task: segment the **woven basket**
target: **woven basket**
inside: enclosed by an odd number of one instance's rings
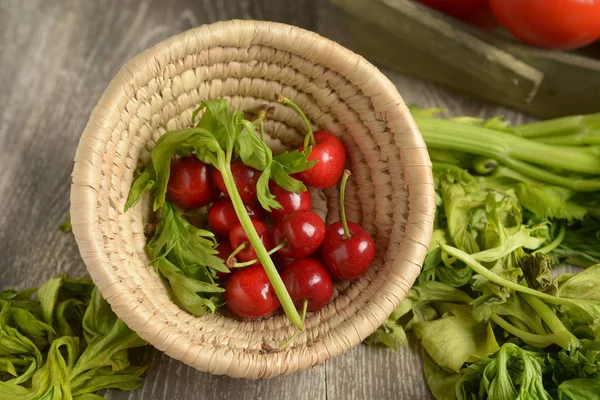
[[[169,355],[202,371],[235,377],[266,378],[307,369],[350,349],[376,330],[403,299],[419,273],[432,232],[434,195],[430,161],[423,141],[406,106],[393,84],[368,61],[335,43],[299,28],[276,23],[249,21],[228,21],[196,28],[166,40],[130,60],[114,78],[97,105],[84,132],[76,154],[71,196],[72,227],[82,256],[93,279],[118,316],[142,338]],[[149,205],[141,203],[125,214],[123,210],[136,166],[147,162],[156,140],[166,131],[190,126],[192,112],[202,100],[226,97],[234,108],[255,112],[263,103],[275,107],[274,116],[266,125],[268,144],[277,152],[300,144],[304,126],[293,110],[273,102],[275,92],[293,99],[306,113],[315,126],[338,134],[347,149],[352,176],[346,197],[348,218],[363,225],[376,238],[377,256],[370,270],[357,281],[336,283],[333,301],[320,311],[307,315],[306,328],[289,348],[279,352],[269,351],[292,335],[295,328],[282,313],[263,320],[237,320],[219,313],[198,318],[181,310],[171,300],[162,282],[148,265],[143,228]],[[328,224],[339,219],[338,189],[312,192],[314,206]]]

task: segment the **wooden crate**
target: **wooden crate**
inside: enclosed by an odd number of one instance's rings
[[[483,31],[410,0],[330,0],[345,10],[349,16],[357,50],[367,58],[386,67],[452,88],[460,92],[491,102],[517,109],[540,118],[546,118],[600,111],[600,58],[591,47],[586,54],[540,49],[520,43],[515,39],[497,33]]]

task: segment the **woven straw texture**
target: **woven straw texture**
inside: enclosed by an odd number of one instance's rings
[[[193,29],[166,40],[130,60],[114,78],[97,105],[84,132],[76,154],[72,183],[71,206],[73,229],[82,256],[93,279],[118,316],[151,345],[202,371],[235,377],[266,378],[307,369],[347,351],[372,333],[403,299],[419,273],[432,232],[434,199],[431,165],[425,145],[406,106],[393,84],[369,62],[334,42],[299,28],[276,23],[251,21],[228,21]],[[145,255],[144,221],[149,212],[147,201],[124,214],[124,206],[136,167],[148,161],[155,142],[165,131],[189,126],[192,112],[202,100],[226,97],[234,108],[254,112],[264,103],[275,108],[273,117],[266,125],[268,144],[277,152],[300,144],[304,126],[294,111],[273,101],[276,92],[293,99],[306,113],[316,127],[327,129],[340,136],[348,152],[348,166],[353,172],[346,195],[348,218],[363,225],[376,238],[377,256],[370,270],[357,281],[336,283],[333,301],[320,311],[307,315],[306,328],[292,345],[280,352],[268,351],[294,334],[294,328],[283,314],[262,320],[242,321],[218,313],[197,318],[176,307]],[[312,192],[314,208],[329,224],[339,219],[338,189]]]

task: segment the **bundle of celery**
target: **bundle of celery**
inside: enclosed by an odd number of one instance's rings
[[[427,352],[423,371],[435,399],[599,399],[600,388],[600,220],[600,156],[596,146],[600,141],[600,114],[564,118],[512,127],[500,118],[484,121],[476,118],[462,117],[447,120],[433,117],[440,109],[422,110],[414,107],[413,114],[427,144],[433,161],[437,203],[434,235],[419,279],[398,308],[367,342],[396,348],[398,343],[407,345],[407,332],[412,332]],[[578,273],[553,274],[553,266],[565,263],[588,268]]]

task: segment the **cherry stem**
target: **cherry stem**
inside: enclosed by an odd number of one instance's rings
[[[281,104],[289,106],[294,109],[306,125],[307,129],[307,133],[304,140],[304,148],[307,148],[309,144],[314,146],[316,144],[314,139],[312,127],[310,121],[298,105],[296,105],[291,99],[287,98],[280,94],[276,94],[275,99]]]
[[[344,234],[344,239],[350,239],[350,233],[347,222],[345,210],[345,192],[346,184],[348,179],[351,174],[351,171],[346,169],[343,174],[340,187],[340,208],[341,220],[343,228]]]
[[[296,330],[292,336],[283,343],[277,347],[278,350],[282,350],[284,349],[294,342],[294,341],[300,333],[304,328],[304,324],[306,316],[308,303],[308,299],[304,299],[303,302],[303,307],[301,317],[302,324],[302,328]]]
[[[286,238],[283,242],[266,253],[270,256],[284,247],[289,244],[289,242]],[[248,261],[239,263],[235,263],[234,266],[236,268],[246,267],[252,265],[257,262],[259,262],[259,259],[255,259]]]
[[[304,299],[303,302],[303,307],[301,316],[303,324],[303,328],[302,329],[304,328],[304,323],[307,311],[308,301],[308,299]]]
[[[246,247],[247,243],[248,242],[242,242],[235,250],[234,249],[230,255],[229,254],[228,260],[233,258],[234,257],[241,251]]]

